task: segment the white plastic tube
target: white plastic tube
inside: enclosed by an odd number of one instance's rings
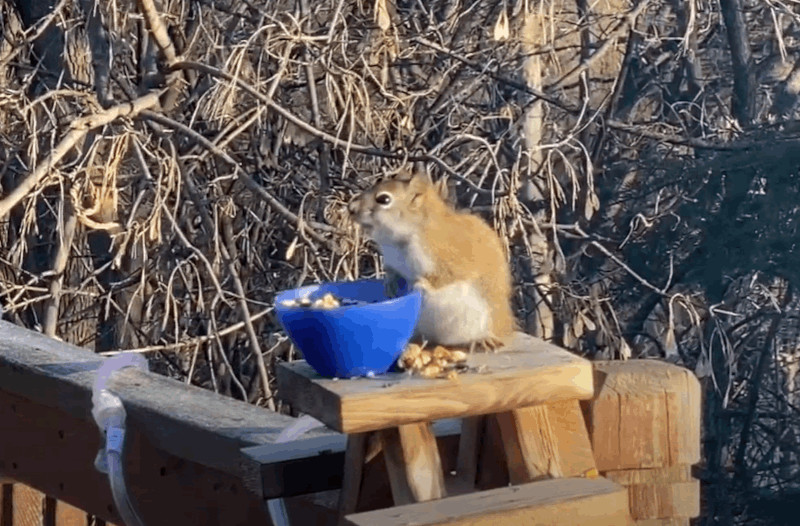
[[[95,463],[96,468],[100,471],[108,474],[114,500],[120,515],[126,526],[145,526],[130,499],[125,485],[122,454],[125,435],[125,409],[120,399],[106,388],[110,376],[117,370],[131,366],[146,371],[148,366],[145,358],[138,354],[124,353],[106,360],[98,371],[92,395],[93,406],[92,413],[105,439],[105,448],[99,451]],[[275,440],[276,444],[290,442],[316,428],[325,426],[324,424],[310,416],[304,415],[283,430]],[[269,513],[275,526],[289,526],[288,514],[283,499],[269,499],[267,503]]]
[[[277,444],[289,442],[295,440],[304,434],[316,428],[325,426],[323,423],[308,415],[303,415],[295,422],[285,428],[276,439],[274,443]],[[283,498],[269,499],[267,503],[269,513],[274,526],[290,526],[287,512]]]
[[[99,451],[95,461],[95,468],[108,475],[114,501],[119,514],[126,526],[144,526],[130,498],[125,484],[122,453],[125,439],[125,428],[126,412],[120,399],[106,388],[110,376],[116,371],[125,367],[135,367],[144,371],[148,370],[147,361],[143,356],[131,353],[124,353],[105,360],[98,370],[93,389],[92,401],[93,403],[92,414],[105,440],[105,447]]]

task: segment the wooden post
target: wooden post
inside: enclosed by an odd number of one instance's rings
[[[683,518],[697,517],[700,513],[700,494],[699,481],[692,478],[690,465],[679,464],[671,467],[653,469],[609,471],[604,473],[605,477],[628,488],[631,515],[635,520],[656,519]]]
[[[665,526],[688,524],[689,518],[700,515],[699,482],[691,477],[691,465],[700,461],[700,420],[701,394],[699,382],[690,370],[656,360],[594,362],[596,396],[584,404],[597,465],[602,475],[627,487],[631,514],[639,526]]]
[[[627,360],[594,362],[596,394],[593,399],[584,403],[587,410],[588,425],[598,469],[602,472],[610,470],[656,468],[684,464],[692,465],[700,461],[700,384],[692,372],[680,367],[656,360]]]

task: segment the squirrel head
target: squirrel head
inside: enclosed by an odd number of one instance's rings
[[[403,243],[422,230],[428,221],[435,220],[436,214],[441,214],[448,206],[444,198],[444,184],[433,184],[426,175],[408,172],[402,172],[395,177],[381,181],[352,200],[348,206],[351,216],[365,231],[368,236],[380,243]]]

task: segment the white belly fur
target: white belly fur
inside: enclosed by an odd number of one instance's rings
[[[473,285],[468,282],[461,281],[430,291],[424,291],[423,296],[422,308],[416,331],[424,339],[434,344],[449,345],[464,345],[488,336],[490,332],[490,315],[487,303],[480,295]]]
[[[419,336],[433,344],[450,345],[464,345],[487,337],[490,333],[490,312],[487,303],[471,283],[464,281],[459,281],[440,288],[424,292],[421,311],[416,331]],[[385,266],[392,268],[403,276],[411,286],[420,278],[434,271],[433,262],[419,242],[412,238],[408,243],[401,245],[383,240],[379,243]]]
[[[405,245],[401,246],[390,243],[381,243],[380,247],[383,257],[385,265],[393,269],[399,273],[412,284],[421,277],[433,271],[433,263],[430,258],[416,241],[412,240]]]

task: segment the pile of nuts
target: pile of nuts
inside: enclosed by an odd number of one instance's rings
[[[415,343],[410,343],[398,360],[398,367],[426,378],[437,378],[456,379],[460,370],[466,370],[467,353],[459,350],[450,350],[442,346],[437,346],[432,350],[427,350]]]

